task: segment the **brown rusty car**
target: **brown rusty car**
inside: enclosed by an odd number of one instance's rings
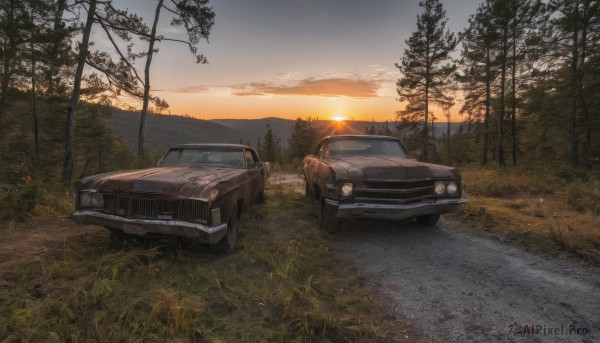
[[[303,161],[303,169],[306,182],[306,194],[315,196],[321,203],[321,226],[328,231],[336,231],[339,225],[340,218],[366,218],[399,220],[416,218],[419,223],[432,225],[436,224],[441,214],[455,211],[459,205],[467,202],[463,194],[460,172],[455,168],[420,162],[410,157],[405,147],[397,138],[385,136],[363,135],[342,135],[326,137],[319,143],[313,154],[306,156]]]
[[[218,252],[227,253],[234,250],[237,237],[237,223],[242,211],[254,202],[265,202],[264,190],[269,171],[269,164],[261,162],[255,150],[249,146],[228,144],[190,144],[172,147],[155,167],[149,169],[118,171],[87,177],[77,182],[76,210],[71,217],[80,224],[95,224],[107,227],[115,232],[141,236],[162,235],[181,237],[209,244]]]

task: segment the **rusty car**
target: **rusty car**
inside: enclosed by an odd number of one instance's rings
[[[156,236],[172,236],[208,244],[218,253],[231,253],[236,245],[239,215],[253,202],[265,202],[265,186],[270,170],[269,162],[262,162],[254,149],[246,145],[228,144],[186,144],[171,147],[154,168],[118,171],[85,177],[77,182],[76,211],[70,216],[79,224],[94,224],[106,227],[117,235]]]
[[[337,231],[341,218],[362,218],[400,220],[416,218],[420,224],[435,225],[443,213],[454,212],[458,206],[467,202],[464,196],[461,175],[458,169],[445,166],[421,162],[412,158],[401,141],[395,137],[371,135],[338,135],[324,138],[317,146],[313,153],[303,159],[303,168],[307,196],[314,196],[320,203],[321,228],[331,232]]]

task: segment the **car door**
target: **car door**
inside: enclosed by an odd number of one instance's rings
[[[315,149],[313,154],[307,155],[304,160],[303,169],[307,182],[311,185],[315,184],[316,182],[315,176],[317,171],[319,167],[319,160],[318,156],[321,150],[324,145],[325,139],[319,143]]]
[[[265,177],[263,173],[265,172],[260,164],[258,159],[255,153],[251,150],[245,150],[244,155],[246,166],[247,172],[249,176],[250,182],[250,193],[251,199],[248,200],[251,202],[255,200],[258,195],[264,188]]]

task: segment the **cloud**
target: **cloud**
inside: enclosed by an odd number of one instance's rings
[[[267,82],[254,82],[241,87],[233,94],[237,96],[250,96],[283,95],[313,96],[332,97],[342,97],[369,98],[378,97],[377,92],[379,88],[379,82],[353,78],[334,77],[330,78],[325,78],[321,79],[309,78],[290,84],[279,85]]]
[[[181,93],[203,93],[209,91],[209,87],[205,86],[196,85],[194,86],[189,86],[180,88],[173,90],[174,92]]]

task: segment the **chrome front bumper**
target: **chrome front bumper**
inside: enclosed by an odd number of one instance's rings
[[[417,203],[407,204],[385,204],[363,203],[340,203],[336,200],[330,199],[325,199],[325,211],[328,213],[335,213],[335,217],[340,218],[364,218],[394,220],[402,220],[426,215],[446,213],[450,213],[455,211],[459,205],[467,203],[466,198],[459,198],[457,199],[443,199]]]
[[[131,219],[91,210],[81,210],[73,213],[70,217],[80,224],[91,224],[103,226],[113,229],[120,230],[126,233],[143,236],[148,235],[163,235],[189,238],[203,243],[214,244],[218,243],[227,234],[227,224],[225,223],[212,227],[202,224],[173,220],[159,220]]]

